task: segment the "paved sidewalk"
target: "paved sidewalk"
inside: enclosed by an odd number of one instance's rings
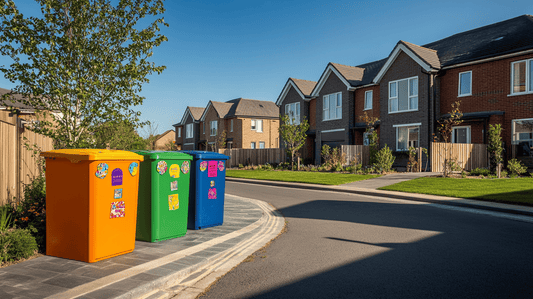
[[[169,298],[177,295],[181,298],[194,298],[219,277],[223,275],[241,262],[249,255],[262,247],[280,233],[284,225],[284,218],[269,205],[261,201],[234,196],[226,194],[224,225],[195,231],[190,229],[184,237],[155,243],[137,241],[134,252],[105,260],[92,264],[48,256],[41,257],[0,269],[0,299],[18,298],[144,298]]]
[[[266,185],[281,187],[295,188],[322,191],[330,191],[357,194],[371,196],[377,196],[403,200],[407,200],[467,208],[518,215],[528,216],[533,217],[533,207],[507,204],[468,199],[430,195],[392,191],[376,190],[375,188],[392,184],[397,179],[388,181],[385,177],[365,180],[367,181],[376,180],[376,182],[368,182],[366,183],[369,188],[358,187],[357,182],[334,186],[330,185],[324,185],[297,183],[275,181],[257,180],[226,177],[226,181]],[[387,182],[391,184],[384,184]]]

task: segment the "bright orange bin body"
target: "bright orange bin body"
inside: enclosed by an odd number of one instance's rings
[[[131,152],[114,150],[86,149],[65,149],[40,153],[46,160],[46,254],[58,257],[77,260],[91,263],[134,251],[136,228],[137,204],[140,162],[145,157]]]

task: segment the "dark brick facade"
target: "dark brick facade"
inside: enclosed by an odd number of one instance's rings
[[[354,106],[355,112],[355,123],[360,123],[364,122],[362,118],[365,112],[370,116],[381,119],[380,112],[380,89],[379,85],[373,85],[375,86],[370,86],[356,89],[355,92]],[[362,145],[364,140],[364,134],[367,128],[358,128],[353,131],[354,136],[354,144],[358,145]],[[365,97],[365,93],[372,90],[373,94],[372,109],[365,110],[364,107]]]

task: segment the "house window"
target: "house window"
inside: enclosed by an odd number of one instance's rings
[[[181,138],[181,127],[179,127],[178,130],[178,138]]]
[[[530,60],[525,60],[512,63],[511,78],[511,94],[529,93],[533,92],[533,59],[528,59]]]
[[[192,124],[187,124],[186,127],[186,138],[193,138],[193,124],[191,123]]]
[[[323,119],[324,121],[337,119],[341,119],[342,117],[342,92],[326,95],[323,98]]]
[[[512,143],[516,145],[516,155],[520,157],[521,156],[533,156],[533,118],[525,119],[513,120],[512,125]]]
[[[211,121],[210,124],[210,135],[213,136],[217,135],[218,121]]]
[[[366,91],[365,93],[364,110],[367,110],[372,109],[372,105],[373,91]]]
[[[262,127],[262,120],[258,120],[252,119],[251,122],[251,130],[256,130],[256,132],[263,132]]]
[[[266,148],[265,147],[265,142],[261,142],[260,140],[259,144],[259,148],[262,149]]]
[[[203,134],[205,134],[205,122],[203,122],[202,125],[203,130]]]
[[[404,112],[410,111],[414,111],[418,110],[418,79],[419,78],[415,77],[394,81],[389,82],[389,113]]]
[[[472,95],[472,71],[467,71],[469,72],[465,72],[459,73],[459,87],[458,96],[468,96]]]
[[[421,123],[415,124],[395,125],[392,127],[396,127],[396,147],[397,151],[407,151],[409,147],[415,147],[415,148],[419,147],[419,134]]]
[[[289,116],[290,125],[291,124],[300,124],[300,103],[292,103],[290,104],[286,104],[285,107],[285,114]]]
[[[255,149],[256,147],[256,143],[255,142],[251,142],[251,149]]]
[[[452,143],[471,143],[471,130],[470,126],[457,126],[459,127],[454,127],[452,133]]]
[[[233,124],[234,120],[232,119],[231,118],[230,125],[230,132],[233,132]]]

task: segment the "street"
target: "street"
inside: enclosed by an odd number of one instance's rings
[[[533,224],[455,209],[445,209],[422,203],[321,191],[310,191],[232,182],[227,182],[226,193],[266,201],[278,209],[287,219],[286,232],[220,279],[202,298],[465,298],[469,297],[482,298],[533,298],[533,256],[531,252],[533,245]]]

